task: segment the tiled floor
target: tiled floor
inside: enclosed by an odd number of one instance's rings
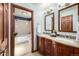
[[[26,44],[28,43],[22,43],[24,44],[16,45],[15,48],[15,56],[42,56],[39,52],[35,52],[33,53],[32,54],[31,49],[29,45]]]
[[[23,44],[16,45],[15,48],[15,56],[20,56],[27,53],[31,52],[31,48],[27,43],[23,43]]]
[[[38,52],[36,52],[32,53],[30,48],[29,45],[28,46],[25,42],[24,44],[16,45],[15,48],[15,56],[43,56]]]
[[[31,39],[28,38],[30,37],[26,38],[27,39],[23,42],[20,42],[20,44],[15,44],[15,56],[43,56],[41,54],[37,52],[31,53]],[[22,41],[22,38],[21,39]],[[24,39],[24,38],[23,37],[23,39]],[[19,38],[19,40],[20,40],[20,39]],[[17,43],[18,43],[18,42],[17,41]]]
[[[15,42],[15,56],[20,56],[25,54],[31,52],[31,40],[30,36],[25,36],[27,37],[23,36],[25,37],[17,37],[16,41]],[[17,43],[17,44],[16,45],[16,43]]]

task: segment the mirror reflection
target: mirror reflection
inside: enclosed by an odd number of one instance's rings
[[[50,14],[45,16],[45,31],[52,31],[53,33],[54,27],[54,13],[52,13]]]

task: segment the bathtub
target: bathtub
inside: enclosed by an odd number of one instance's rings
[[[25,42],[29,43],[27,42],[31,41],[31,35],[29,34],[30,35],[23,36],[19,36],[17,37],[16,35],[15,40],[15,44],[27,43]]]

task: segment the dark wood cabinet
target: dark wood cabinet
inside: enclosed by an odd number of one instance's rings
[[[79,56],[79,48],[74,48],[74,56]]]
[[[56,49],[56,44],[55,46],[56,42],[54,41],[52,41],[51,50],[51,56],[56,56],[57,54],[56,55],[57,50]]]
[[[79,56],[79,48],[77,48],[70,46],[60,43],[54,41],[43,37],[39,37],[39,41],[38,39],[39,43],[38,46],[40,47],[38,49],[41,54],[48,56]]]
[[[45,54],[45,49],[44,51],[45,48],[44,44],[45,46],[45,38],[39,37],[39,45],[38,49],[41,54]]]
[[[38,46],[38,51],[42,54],[48,56],[52,56],[57,55],[55,53],[57,52],[54,50],[56,50],[55,46],[56,48],[54,40],[52,43],[52,40],[46,38],[40,37],[39,36],[38,43],[39,43]]]
[[[63,51],[62,55],[65,56],[73,56],[73,47],[65,45],[63,45],[62,53]]]
[[[56,43],[57,51],[57,55],[60,56],[73,56],[73,47],[65,45],[60,43]]]
[[[63,52],[62,54],[62,48],[63,48],[62,44],[60,44],[56,42],[56,52],[57,50],[56,55],[58,56],[62,56]]]
[[[45,55],[50,56],[51,54],[52,42],[50,39],[45,39]]]

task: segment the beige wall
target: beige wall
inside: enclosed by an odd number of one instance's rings
[[[15,33],[19,33],[18,34],[17,36],[21,36],[26,35],[31,33],[31,21],[18,20],[15,20]]]

